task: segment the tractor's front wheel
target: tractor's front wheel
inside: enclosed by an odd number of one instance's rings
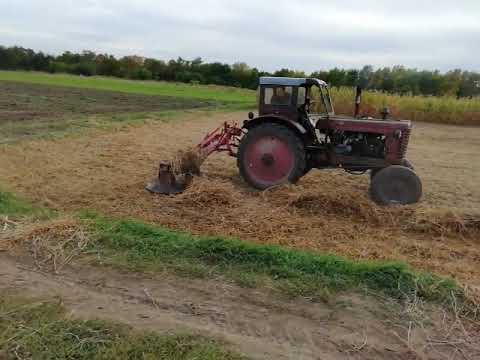
[[[401,165],[415,171],[415,169],[412,163],[407,159],[403,159]],[[370,178],[373,179],[376,174],[384,168],[376,168],[371,170],[370,171]]]
[[[416,203],[419,201],[422,195],[422,184],[420,179],[414,171],[408,167],[396,165],[392,165],[379,171],[375,175],[371,180],[370,193],[373,200],[380,205],[404,205]]]
[[[275,123],[266,123],[255,127],[249,130],[247,134],[241,140],[238,151],[237,164],[241,175],[246,182],[254,188],[262,190],[285,183],[295,183],[298,179],[304,175],[306,166],[306,157],[304,144],[300,138],[293,131],[286,127]]]

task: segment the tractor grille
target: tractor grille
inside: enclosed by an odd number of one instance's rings
[[[407,151],[411,133],[411,129],[409,128],[404,130],[402,136],[399,151],[399,158],[401,159],[405,158]]]

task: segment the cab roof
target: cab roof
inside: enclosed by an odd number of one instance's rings
[[[309,86],[316,85],[322,87],[328,87],[327,83],[322,80],[313,78],[300,78],[278,77],[260,77],[260,85],[266,85],[289,86]]]

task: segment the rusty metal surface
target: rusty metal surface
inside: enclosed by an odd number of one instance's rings
[[[236,148],[238,147],[238,143],[243,133],[242,129],[236,123],[230,124],[226,122],[224,124],[206,135],[204,139],[197,145],[200,150],[206,157],[215,152],[225,152],[232,156],[236,157]]]

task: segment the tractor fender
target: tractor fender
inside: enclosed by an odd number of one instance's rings
[[[275,123],[286,126],[291,129],[296,133],[302,138],[307,134],[307,130],[300,124],[286,117],[269,115],[263,115],[265,116],[260,116],[251,120],[246,120],[244,123],[243,128],[248,130],[261,124],[268,123]]]

